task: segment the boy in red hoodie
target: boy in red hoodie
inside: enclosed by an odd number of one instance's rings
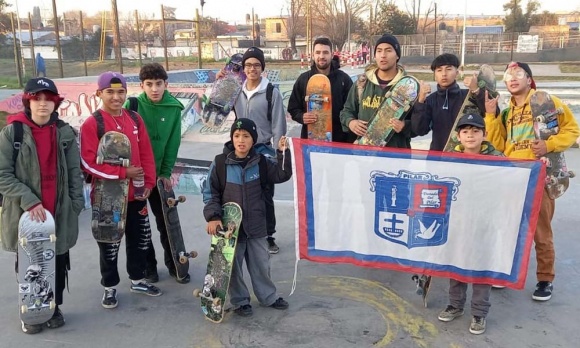
[[[99,111],[102,117],[104,132],[113,131],[121,132],[129,138],[131,145],[131,164],[128,168],[107,164],[97,164],[96,159],[99,140],[98,131],[98,120],[93,116],[89,117],[83,124],[80,131],[81,159],[83,170],[95,178],[115,180],[130,178],[125,233],[126,237],[127,271],[131,280],[130,291],[151,296],[159,296],[163,293],[156,287],[148,283],[145,279],[145,262],[147,251],[151,238],[151,232],[146,201],[155,183],[156,170],[153,153],[147,131],[141,116],[132,117],[127,110],[122,107],[126,99],[127,93],[126,81],[123,75],[113,72],[105,72],[99,76],[98,81],[97,95],[102,101],[102,107]],[[117,264],[120,243],[98,243],[100,255],[101,284],[105,287],[102,302],[103,308],[115,308],[118,304],[115,287],[120,281]],[[135,196],[133,184],[135,180],[144,181],[144,195]]]
[[[33,219],[39,221],[46,221],[46,210],[54,216],[56,232],[55,287],[55,301],[57,306],[52,318],[44,324],[32,325],[21,323],[22,331],[28,334],[35,334],[41,331],[45,326],[52,329],[63,326],[66,322],[59,307],[63,304],[63,294],[70,267],[69,249],[75,245],[78,237],[78,216],[84,206],[81,172],[76,134],[71,126],[59,119],[56,111],[62,100],[53,81],[46,78],[33,78],[26,83],[22,99],[25,111],[8,117],[7,124],[0,133],[0,192],[3,196],[1,241],[4,250],[17,253],[18,223],[23,212],[28,211]]]

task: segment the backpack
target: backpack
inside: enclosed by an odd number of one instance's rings
[[[274,87],[274,85],[270,83],[268,83],[266,91],[266,98],[268,103],[267,118],[270,123],[272,120],[272,99]]]
[[[227,178],[227,172],[225,162],[226,154],[220,154],[215,157],[215,164],[216,174],[218,178],[219,182],[219,189],[220,193],[223,193],[225,189]],[[267,178],[268,168],[266,163],[267,159],[262,155],[260,153],[259,170],[260,178],[260,182],[262,190],[267,190],[268,188]]]

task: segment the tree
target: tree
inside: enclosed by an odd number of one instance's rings
[[[313,18],[313,36],[323,35],[328,37],[332,43],[340,48],[345,44],[348,38],[349,26],[349,18],[352,25],[365,9],[368,9],[367,0],[310,0],[312,8],[311,12],[317,16]]]
[[[7,0],[0,0],[0,34],[4,34],[9,31],[11,31],[11,26],[10,17],[7,12],[6,9],[7,7],[12,6],[5,1]]]
[[[285,23],[287,35],[289,39],[291,48],[293,54],[297,53],[296,44],[296,39],[299,34],[303,34],[306,30],[305,9],[305,0],[287,0],[287,20],[283,23]],[[281,15],[282,17],[283,8],[281,11]]]
[[[395,4],[391,2],[383,5],[380,10],[381,14],[377,21],[376,26],[381,29],[381,33],[389,33],[395,35],[408,35],[416,33],[416,23],[410,16],[399,9]]]
[[[535,0],[529,0],[526,7],[526,11],[524,14],[521,4],[523,0],[511,0],[503,5],[504,11],[509,12],[506,16],[503,21],[505,26],[506,32],[528,32],[531,22],[532,15],[541,7],[539,1]]]
[[[538,26],[557,25],[558,23],[558,16],[554,13],[552,13],[548,11],[544,11],[541,13],[532,15],[530,24],[534,26]]]

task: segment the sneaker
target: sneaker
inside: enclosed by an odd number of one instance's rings
[[[279,248],[275,242],[274,238],[267,238],[268,244],[268,249],[270,254],[276,254],[279,252]]]
[[[553,287],[552,283],[547,281],[541,281],[536,284],[536,289],[533,294],[532,299],[538,301],[546,301],[550,300],[552,295]]]
[[[234,312],[239,315],[243,317],[248,317],[253,315],[253,311],[251,305],[247,304],[249,305],[243,305],[235,309]]]
[[[152,268],[150,269],[146,269],[145,274],[145,279],[150,283],[156,283],[160,280],[159,279],[158,273],[156,268]]]
[[[61,327],[65,325],[65,321],[62,313],[59,308],[57,308],[54,313],[51,319],[45,323],[46,327],[51,329],[55,329]]]
[[[177,283],[182,284],[186,284],[190,282],[190,276],[188,273],[184,278],[180,279],[176,277],[178,276],[174,273],[170,271],[169,274],[169,275],[175,279]]]
[[[136,293],[141,293],[150,296],[156,297],[162,295],[162,293],[159,288],[146,282],[146,281],[141,280],[139,283],[135,284],[131,281],[130,291]]]
[[[42,324],[34,325],[25,324],[25,323],[21,321],[21,327],[23,332],[27,334],[36,334],[42,331],[43,327],[43,325]]]
[[[275,309],[284,310],[288,308],[289,306],[288,302],[286,301],[281,297],[279,297],[270,307],[274,308]]]
[[[463,315],[465,310],[456,308],[450,305],[448,305],[446,309],[441,312],[438,317],[439,320],[444,322],[448,322],[453,320],[458,317]]]
[[[482,334],[485,332],[486,328],[486,318],[477,316],[473,316],[471,322],[470,327],[469,329],[470,333],[477,335]]]
[[[112,288],[105,288],[104,294],[102,300],[102,306],[105,308],[109,309],[116,308],[118,304],[117,298],[116,295],[116,289]]]

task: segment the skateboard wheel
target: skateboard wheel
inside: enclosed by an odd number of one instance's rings
[[[219,298],[215,298],[212,300],[212,304],[215,306],[216,306],[220,305],[221,301],[222,300],[218,297]]]
[[[310,98],[308,95],[306,96],[305,96],[304,100],[305,98],[305,102],[308,102]]]
[[[571,171],[568,171],[568,177],[570,178],[574,178],[575,176],[575,172]]]
[[[120,221],[116,224],[118,224],[118,229],[119,231],[123,231],[125,228],[125,221]]]
[[[186,197],[184,196],[179,196],[177,200],[181,203],[185,202],[186,201]]]
[[[231,107],[228,105],[227,105],[223,107],[223,110],[225,114],[229,114],[231,110]]]
[[[28,238],[24,237],[20,239],[20,245],[22,246],[26,246],[27,244],[27,239]]]
[[[122,162],[122,166],[126,168],[130,166],[130,160],[128,159],[123,159]]]
[[[91,223],[91,229],[93,230],[97,230],[98,228],[98,220],[92,220]]]
[[[197,298],[198,296],[199,298],[201,294],[201,290],[199,289],[194,289],[193,292],[193,296]]]
[[[22,314],[29,312],[28,311],[28,306],[26,305],[21,305],[20,310]]]
[[[175,205],[176,201],[174,198],[168,198],[167,201],[167,205],[170,207],[174,207],[176,204]]]
[[[104,159],[103,157],[99,155],[98,157],[97,155],[96,162],[99,165],[103,164]]]
[[[52,243],[56,242],[57,238],[55,234],[51,234],[49,237],[50,242]]]
[[[556,185],[558,183],[558,179],[552,176],[552,177],[549,178],[549,183],[552,185]]]
[[[180,256],[179,258],[179,262],[182,264],[184,264],[188,261],[188,257],[186,256]]]
[[[198,254],[196,251],[193,251],[189,252],[189,257],[194,258],[195,258],[199,255]]]
[[[56,304],[55,301],[51,301],[49,307],[52,311],[53,310],[56,308]]]
[[[405,112],[409,111],[410,107],[410,105],[406,104],[404,107],[404,112]]]

